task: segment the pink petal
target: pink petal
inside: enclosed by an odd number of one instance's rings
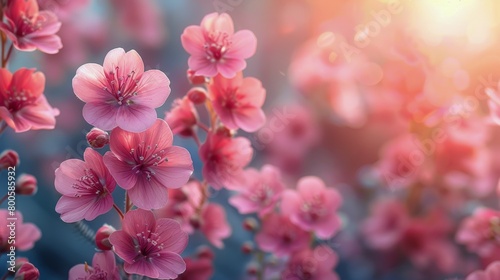
[[[158,256],[153,258],[152,261],[153,265],[155,266],[159,273],[159,279],[172,279],[177,278],[178,275],[182,273],[186,270],[186,265],[182,257],[175,253],[169,252],[163,252]]]
[[[282,194],[281,207],[282,213],[286,216],[291,216],[297,214],[300,208],[301,200],[299,195],[296,191],[292,190],[285,190]]]
[[[211,33],[215,33],[222,32],[231,35],[234,33],[234,29],[233,22],[231,18],[228,14],[224,13],[220,14],[220,15],[216,13],[212,13],[205,16],[202,20],[200,25],[202,29]]]
[[[61,218],[64,222],[69,223],[75,222],[84,219],[89,221],[94,219],[101,214],[108,212],[111,208],[113,204],[112,200],[109,200],[110,196],[105,200],[101,203],[95,203],[97,199],[96,196],[90,196],[72,197],[64,196],[59,199],[56,205],[55,209],[57,213],[61,214]]]
[[[194,55],[188,58],[188,65],[190,69],[194,70],[196,75],[200,76],[213,77],[217,75],[217,68],[216,64],[211,62],[207,59],[205,55],[201,56],[194,56]]]
[[[243,79],[241,84],[238,89],[238,93],[244,93],[245,98],[244,99],[246,103],[248,103],[254,107],[261,107],[264,103],[266,95],[266,92],[261,83],[260,80],[250,77],[246,77],[248,78]]]
[[[339,229],[341,225],[341,221],[339,217],[331,212],[329,219],[322,222],[315,226],[315,231],[318,237],[322,239],[328,239],[332,237]]]
[[[176,221],[172,219],[162,218],[156,221],[156,227],[155,231],[159,234],[159,238],[158,242],[163,244],[164,251],[173,252],[179,254],[186,248],[188,241],[188,234],[182,231],[180,224]]]
[[[136,249],[134,245],[134,241],[132,236],[121,230],[119,230],[112,233],[109,238],[110,243],[113,245],[113,249],[116,254],[127,263],[132,263],[134,259],[138,254]]]
[[[154,279],[158,279],[159,275],[159,272],[156,267],[153,263],[143,258],[141,258],[137,261],[132,263],[125,263],[124,265],[124,269],[127,273],[132,274],[136,274],[146,276]]]
[[[22,217],[18,216],[18,225],[23,224],[21,225],[23,226],[18,226],[16,234],[16,248],[21,251],[25,251],[29,250],[34,247],[34,242],[41,238],[41,232],[38,227],[31,223],[22,224],[22,218]]]
[[[151,127],[157,118],[156,110],[139,104],[133,104],[131,105],[118,107],[116,118],[116,122],[119,127],[127,131],[138,133],[138,132],[142,132]]]
[[[156,220],[153,213],[151,211],[147,211],[142,209],[138,209],[127,212],[124,219],[122,223],[123,231],[135,237],[136,233],[146,232],[150,231],[154,231],[156,223]]]
[[[136,185],[132,188],[128,190],[129,195],[131,200],[133,204],[139,208],[144,209],[158,209],[164,207],[167,203],[168,199],[168,195],[167,188],[163,186],[163,182],[159,182],[154,175],[150,181],[147,180],[145,176],[142,176],[137,179]]]
[[[108,100],[113,100],[114,97],[104,89],[106,79],[104,75],[104,70],[102,66],[94,63],[88,63],[83,65],[78,68],[75,76],[72,81],[73,90],[76,96],[81,100],[85,102],[104,102]]]
[[[250,108],[246,109],[241,109],[234,112],[234,116],[235,122],[239,128],[245,131],[250,132],[254,132],[263,127],[266,121],[266,117],[263,111],[259,108]]]
[[[120,160],[115,156],[113,152],[107,152],[103,157],[103,161],[108,168],[113,177],[121,188],[128,190],[132,188],[136,185],[137,181],[137,176],[136,171],[131,169],[133,166],[126,162]]]
[[[170,81],[166,75],[162,71],[156,70],[149,70],[144,73],[138,84],[138,90],[137,88],[138,95],[131,98],[133,102],[147,107],[154,108],[160,107],[164,104],[167,99],[169,95],[171,90],[169,86],[170,85]]]
[[[60,37],[56,35],[49,35],[51,36],[34,37],[36,38],[27,37],[20,39],[19,38],[18,45],[21,46],[23,42],[24,44],[28,45],[32,45],[36,46],[36,48],[45,53],[50,54],[55,54],[59,52],[59,51],[63,46]]]
[[[254,213],[258,211],[260,207],[261,206],[256,203],[255,203],[243,195],[237,195],[230,198],[229,201],[230,204],[237,209],[240,214],[245,214]]]
[[[98,266],[103,270],[109,273],[115,271],[116,269],[116,262],[114,253],[112,251],[108,250],[109,251],[96,252],[94,255],[92,262],[92,266],[94,267]]]
[[[86,269],[86,266],[83,264],[79,264],[74,266],[69,270],[69,274],[68,278],[69,280],[82,279],[86,279],[88,275],[88,272],[84,269]]]
[[[135,71],[135,78],[139,80],[144,72],[144,65],[142,59],[138,53],[134,50],[125,53],[124,49],[120,48],[116,48],[110,51],[109,51],[104,60],[103,67],[105,71],[105,75],[108,76],[112,73],[119,77],[125,77]]]
[[[225,57],[230,58],[241,59],[245,59],[250,57],[254,55],[256,51],[257,43],[257,39],[254,34],[254,33],[248,30],[241,30],[233,35],[231,48],[226,52]]]
[[[104,103],[91,102],[84,105],[83,110],[83,116],[86,121],[90,124],[99,128],[103,130],[111,130],[117,126],[117,119],[118,109],[117,105],[110,104]]]
[[[166,150],[165,156],[168,160],[157,166],[152,166],[151,168],[155,173],[155,177],[164,184],[167,188],[178,188],[182,186],[187,183],[190,177],[193,172],[193,165],[191,157],[189,153],[185,148],[173,146]]]
[[[232,78],[236,76],[236,74],[246,68],[247,63],[243,60],[242,59],[230,58],[225,58],[224,62],[222,63],[218,63],[217,66],[217,71],[223,76],[227,78]]]
[[[205,54],[204,43],[205,45],[205,38],[202,31],[201,27],[195,25],[186,27],[181,37],[181,42],[184,49],[190,54],[196,56],[204,56]]]

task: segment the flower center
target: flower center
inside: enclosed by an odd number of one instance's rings
[[[268,203],[274,193],[272,189],[267,184],[263,184],[258,188],[256,188],[254,192],[250,195],[250,199],[255,202],[258,202],[264,205]]]
[[[18,111],[24,107],[35,103],[39,96],[37,96],[28,91],[24,89],[19,89],[19,90],[14,87],[12,87],[5,93],[5,97],[3,101],[5,107],[12,113]]]
[[[18,29],[16,30],[16,34],[21,36],[25,36],[34,32],[42,28],[42,27],[47,20],[43,15],[36,15],[28,16],[23,13],[21,16],[21,20],[19,21],[17,25]]]
[[[164,243],[159,243],[160,236],[157,232],[149,230],[143,231],[136,234],[136,238],[134,238],[134,246],[136,250],[137,254],[133,261],[134,262],[141,260],[151,261],[154,256],[160,256],[159,252],[164,249]]]
[[[106,78],[108,83],[109,84],[102,89],[113,97],[113,103],[115,102],[119,105],[129,105],[133,104],[131,97],[135,96],[139,93],[137,91],[139,79],[137,77],[135,70],[133,70],[129,73],[123,73],[120,68],[116,66],[114,71],[106,73]]]
[[[311,200],[303,203],[301,208],[302,214],[303,217],[308,221],[313,222],[317,221],[326,215],[327,212],[323,205],[323,200],[318,196],[316,196]]]
[[[209,34],[205,44],[204,45],[205,52],[206,54],[206,58],[213,63],[214,62],[221,61],[224,55],[230,47],[232,42],[231,42],[228,34],[224,32],[213,33]]]
[[[156,166],[168,160],[165,155],[165,149],[158,149],[158,144],[152,145],[145,145],[144,140],[135,148],[130,149],[130,154],[132,155],[133,161],[131,164],[135,166],[131,169],[136,171],[136,173],[142,173],[146,175],[146,178],[149,182],[155,174],[154,170],[149,167]]]
[[[108,193],[107,189],[103,186],[104,184],[91,168],[85,168],[84,171],[84,175],[77,179],[76,182],[72,184],[72,188],[76,190],[75,197],[80,197],[83,195],[95,195],[101,197],[106,196]]]

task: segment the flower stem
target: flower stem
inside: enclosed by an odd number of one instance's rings
[[[259,269],[257,270],[257,274],[256,276],[257,280],[264,280],[265,265],[264,258],[264,254],[263,252],[259,250],[256,254],[257,262],[259,265]]]
[[[201,145],[201,142],[197,134],[195,133],[193,133],[192,136],[198,147],[202,146]]]
[[[3,60],[2,61],[2,67],[4,68],[6,67],[9,60],[11,56],[13,48],[13,44],[11,44],[7,52],[7,54]]]
[[[209,127],[203,123],[201,122],[197,122],[197,126],[199,127],[206,132],[209,132]]]
[[[1,198],[0,201],[0,205],[7,199],[8,195],[7,193],[6,195]]]
[[[126,214],[129,210],[130,212],[131,207],[130,196],[129,198],[128,192],[126,192],[125,199],[125,212]]]
[[[122,220],[124,218],[124,214],[123,213],[116,204],[113,204],[113,208],[116,210]]]

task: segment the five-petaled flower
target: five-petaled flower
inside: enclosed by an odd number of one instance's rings
[[[55,172],[55,187],[57,191],[63,195],[59,200],[56,206],[56,212],[61,214],[61,219],[65,222],[72,223],[83,219],[92,220],[98,216],[107,212],[113,207],[113,198],[111,194],[114,190],[116,185],[115,181],[104,164],[102,157],[99,153],[88,147],[84,153],[84,161],[77,159],[70,159],[63,162]]]
[[[214,77],[218,73],[227,78],[231,78],[235,76],[237,72],[242,71],[246,66],[246,59],[252,56],[256,50],[256,37],[250,30],[242,30],[235,33],[232,19],[228,14],[224,13],[221,14],[213,13],[205,16],[199,26],[192,25],[187,27],[181,37],[181,41],[184,48],[191,56],[188,61],[189,68],[194,71],[196,75],[200,75],[210,77]]]
[[[193,171],[193,167],[191,157],[188,151],[182,147],[172,146],[173,134],[165,120],[157,119],[153,126],[141,133],[132,133],[116,127],[111,133],[110,144],[111,152],[107,152],[104,156],[104,162],[117,182],[122,188],[127,190],[131,200],[137,207],[144,209],[157,209],[165,206],[167,202],[167,188],[180,188],[188,181]]]
[[[115,231],[109,238],[110,243],[113,245],[115,253],[125,261],[124,268],[127,273],[142,275],[148,277],[158,279],[174,279],[186,270],[186,265],[180,254],[186,247],[188,240],[188,234],[182,231],[179,223],[174,220],[166,218],[161,218],[156,220],[154,214],[150,211],[140,209],[136,209],[126,213],[122,223],[122,230]]]
[[[142,59],[136,51],[132,50],[126,53],[121,47],[109,51],[104,60],[103,66],[93,63],[85,64],[78,68],[76,75],[73,80],[73,89],[77,97],[86,103],[83,109],[83,117],[90,124],[104,130],[111,130],[117,126],[125,130],[133,132],[142,132],[152,126],[157,117],[155,109],[163,105],[170,93],[170,81],[164,73],[158,70],[149,70],[145,72]]]
[[[33,69],[22,68],[18,70],[13,74],[4,68],[0,68],[0,118],[9,126],[17,132],[24,132],[29,130],[48,129],[53,129],[55,126],[55,116],[59,115],[59,111],[51,107],[43,94],[45,83],[45,77],[43,73],[37,72]]]
[[[39,11],[37,0],[9,0],[4,10],[4,15],[6,19],[6,23],[0,21],[0,30],[4,32],[6,36],[10,39],[18,50],[25,51],[34,51],[36,48],[43,52],[51,54],[57,53],[62,47],[61,38],[55,34],[59,31],[61,24],[55,14],[49,11]]]

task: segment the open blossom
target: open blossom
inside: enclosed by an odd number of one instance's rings
[[[224,208],[217,204],[209,203],[202,209],[200,224],[200,229],[206,237],[210,243],[212,243],[215,247],[220,248],[224,247],[222,240],[230,236],[232,231],[230,227],[226,218],[226,214]]]
[[[280,197],[282,192],[285,188],[281,176],[280,170],[271,165],[264,165],[259,173],[256,169],[249,169],[245,171],[245,181],[242,186],[235,189],[240,193],[230,198],[229,203],[236,208],[242,214],[258,213],[261,218],[273,210]]]
[[[170,93],[170,81],[164,73],[158,70],[149,70],[145,72],[142,59],[134,49],[126,53],[121,47],[109,51],[104,60],[103,66],[93,63],[84,64],[77,69],[76,75],[73,79],[73,89],[77,97],[86,103],[83,109],[83,116],[88,123],[104,130],[110,130],[118,126],[125,130],[133,132],[141,132],[152,126],[157,117],[155,109],[163,105]]]
[[[87,263],[83,264],[79,264],[70,269],[68,280],[90,280],[94,279],[111,280],[119,280],[120,278],[119,272],[117,267],[114,253],[111,251],[101,251],[95,253],[92,262],[92,266],[87,265]]]
[[[156,220],[152,212],[140,209],[136,209],[126,213],[122,222],[123,226],[122,230],[114,231],[109,238],[110,243],[113,245],[115,253],[125,261],[124,268],[127,273],[143,275],[152,278],[169,279],[173,279],[186,270],[186,264],[180,255],[187,245],[189,235],[181,230],[179,223],[171,219],[161,218]]]
[[[492,209],[484,208],[478,208],[473,214],[473,215],[463,220],[456,235],[456,240],[457,242],[465,245],[469,251],[473,252],[484,258],[489,258],[493,257],[497,258],[500,253],[500,212]]]
[[[59,111],[51,107],[43,94],[45,86],[45,77],[43,73],[37,72],[33,69],[22,68],[18,70],[13,74],[3,67],[0,71],[0,119],[2,119],[13,129],[17,132],[24,132],[29,130],[48,129],[53,129],[55,126],[55,116],[59,116]]]
[[[55,187],[57,191],[63,195],[59,200],[56,206],[56,212],[61,214],[61,219],[65,222],[69,223],[78,221],[83,219],[92,220],[101,215],[109,211],[113,205],[113,199],[112,194],[116,185],[115,181],[104,164],[102,156],[91,148],[87,148],[84,153],[84,161],[77,159],[70,159],[63,162],[55,172]]]
[[[263,219],[261,231],[257,234],[255,239],[259,247],[263,250],[274,254],[278,256],[284,256],[308,247],[310,239],[310,234],[294,224],[286,216],[274,213],[272,213]]]
[[[322,280],[337,280],[339,279],[338,275],[333,271],[338,261],[338,257],[335,252],[326,246],[319,246],[313,249],[309,249],[309,248],[293,254],[288,262],[287,266],[282,273],[282,279],[290,280],[295,279]]]
[[[141,133],[132,133],[116,127],[111,133],[110,142],[110,151],[104,155],[104,162],[119,185],[127,191],[133,204],[142,209],[159,209],[167,204],[167,188],[179,188],[187,182],[193,171],[192,161],[189,152],[182,147],[172,146],[173,140],[172,132],[165,121],[157,119],[153,126]]]
[[[259,80],[251,77],[243,78],[242,72],[238,72],[235,77],[230,79],[217,75],[209,85],[209,96],[213,103],[214,109],[223,124],[230,129],[236,129],[240,128],[248,132],[253,132],[262,127],[265,123],[265,114],[261,108],[265,100],[266,92]]]
[[[375,205],[371,208],[371,216],[364,221],[361,228],[364,237],[369,246],[376,249],[387,249],[392,248],[398,244],[402,237],[410,218],[404,204],[397,200],[393,199],[384,199],[386,200],[377,201]]]
[[[222,187],[231,188],[239,185],[243,174],[243,169],[251,160],[253,153],[250,142],[247,138],[239,137],[233,138],[222,133],[212,133],[207,136],[207,140],[200,148],[200,156],[203,163],[203,167],[202,171],[203,177],[210,185],[216,189],[221,189]]]
[[[50,11],[39,11],[37,0],[9,0],[4,10],[4,15],[6,19],[6,23],[0,23],[0,28],[13,43],[16,48],[22,51],[34,51],[36,48],[43,52],[51,54],[57,53],[62,47],[61,39],[56,34],[62,25],[58,20],[56,15]]]
[[[325,239],[330,238],[340,229],[341,223],[340,219],[336,212],[341,203],[341,197],[337,190],[331,188],[327,188],[322,180],[318,177],[308,176],[300,179],[297,185],[297,191],[291,190],[285,190],[282,196],[282,214],[289,216],[293,223],[308,231],[314,231],[318,237]]]
[[[196,109],[194,105],[188,97],[183,98],[174,100],[173,105],[170,111],[166,113],[165,120],[171,128],[173,133],[186,137],[192,136],[195,132],[194,130],[198,120],[198,115]]]
[[[500,261],[495,261],[488,265],[488,267],[483,271],[476,271],[472,273],[465,278],[465,280],[495,280],[500,279]]]
[[[0,253],[5,252],[9,252],[11,244],[9,244],[10,230],[8,226],[8,218],[17,218],[15,222],[15,229],[16,233],[15,238],[15,244],[16,250],[21,251],[26,251],[33,248],[35,242],[41,238],[41,233],[37,226],[31,223],[23,223],[23,217],[20,211],[15,210],[15,216],[10,216],[8,209],[0,209],[0,218],[2,222],[0,225]]]
[[[232,19],[228,14],[224,13],[221,14],[213,13],[205,16],[199,26],[188,26],[184,31],[181,37],[181,41],[184,48],[191,56],[188,61],[189,68],[194,71],[198,75],[213,77],[218,73],[227,78],[231,78],[235,76],[237,72],[242,71],[246,66],[246,59],[250,57],[255,53],[257,40],[254,34],[248,30],[242,30],[235,33]]]

